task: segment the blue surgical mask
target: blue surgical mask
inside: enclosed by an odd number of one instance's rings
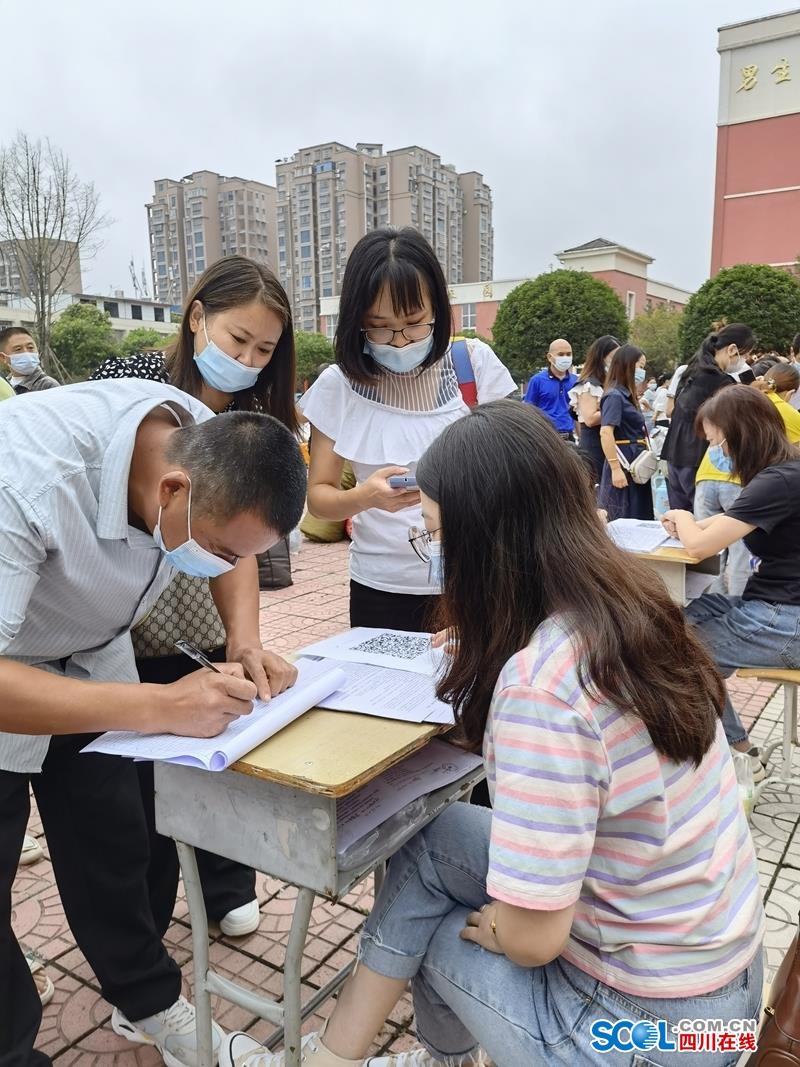
[[[209,339],[204,318],[203,327],[207,343],[201,353],[193,356],[204,382],[211,387],[225,393],[235,393],[254,386],[262,368],[247,366],[227,354]]]
[[[636,367],[634,374],[634,380],[637,385],[641,385],[646,379],[646,373],[645,369],[640,367]]]
[[[722,473],[730,474],[733,470],[733,462],[730,456],[725,454],[721,444],[710,445],[708,449],[708,458],[715,468]]]
[[[34,372],[40,365],[40,358],[37,352],[24,352],[8,356],[8,359],[12,372],[16,375],[26,376]]]
[[[191,536],[191,482],[189,482],[189,497],[187,519],[188,539],[172,550],[167,549],[164,543],[160,528],[162,508],[159,507],[158,520],[153,532],[154,543],[162,550],[170,564],[178,570],[189,576],[210,578],[217,577],[232,570],[236,564],[223,559],[199,545]]]
[[[393,373],[407,373],[414,370],[421,365],[431,352],[433,345],[433,334],[421,341],[408,344],[401,348],[386,344],[378,344],[366,340],[364,353],[371,355],[374,360],[384,368]]]
[[[568,371],[572,366],[573,360],[572,356],[566,355],[562,356],[556,356],[553,360],[553,365],[555,369],[561,372]]]
[[[437,592],[441,593],[443,589],[443,560],[440,541],[430,541],[429,546],[430,558],[428,576],[428,584],[434,588]]]

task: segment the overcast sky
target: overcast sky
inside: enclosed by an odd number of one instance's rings
[[[17,129],[52,140],[68,154],[80,178],[93,181],[114,224],[106,231],[104,248],[84,268],[84,287],[92,292],[131,291],[128,260],[149,265],[145,204],[152,196],[154,178],[180,176],[203,168],[275,184],[274,160],[321,141],[382,142],[386,148],[422,144],[462,171],[479,170],[493,188],[496,278],[518,278],[545,270],[557,251],[602,236],[654,256],[651,277],[693,289],[709,271],[719,69],[717,27],[771,13],[777,0],[412,0],[368,2],[364,0],[221,0],[142,0],[128,4],[82,0],[61,4],[0,0],[0,22],[4,42],[17,42],[5,66],[0,142],[8,142]]]

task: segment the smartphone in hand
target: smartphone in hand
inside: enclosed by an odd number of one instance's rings
[[[406,474],[402,475],[395,475],[389,476],[387,480],[390,487],[397,489],[413,490],[418,488],[416,477],[412,474]]]

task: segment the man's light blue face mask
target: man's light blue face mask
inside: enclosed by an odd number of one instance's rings
[[[156,544],[163,552],[170,564],[178,570],[189,576],[210,578],[217,577],[232,570],[238,562],[238,557],[233,563],[223,559],[204,548],[193,539],[191,532],[191,502],[192,486],[189,480],[189,496],[187,517],[188,539],[171,550],[166,549],[160,527],[162,509],[160,505],[157,523],[153,531],[153,538]]]

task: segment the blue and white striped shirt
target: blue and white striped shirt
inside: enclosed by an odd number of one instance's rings
[[[169,385],[143,380],[110,380],[73,385],[5,401],[0,411],[0,655],[53,672],[85,680],[136,682],[137,678],[129,630],[148,611],[174,573],[150,535],[128,525],[128,476],[136,434],[141,421],[154,409],[165,405],[180,424],[204,421],[214,416],[203,404]],[[40,770],[50,737],[0,733],[0,769],[32,773]]]

